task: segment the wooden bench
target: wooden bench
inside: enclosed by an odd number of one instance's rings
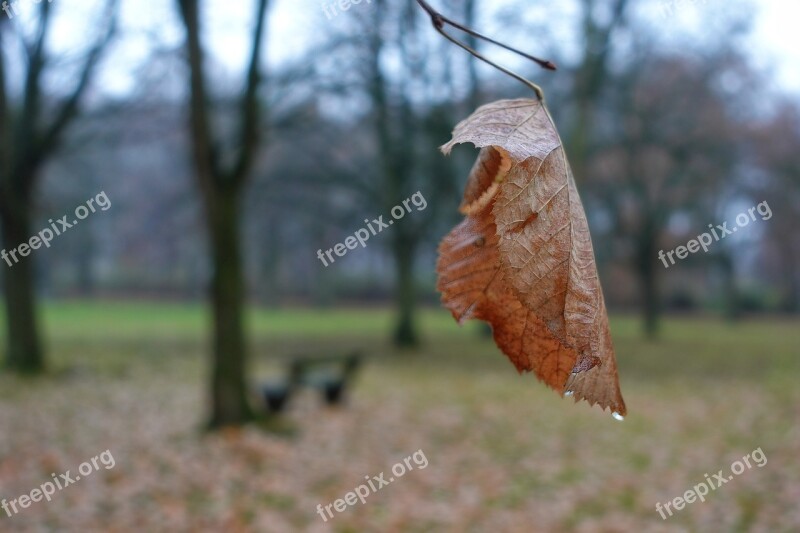
[[[292,358],[287,365],[287,374],[283,380],[268,382],[261,386],[261,392],[266,408],[271,412],[277,413],[283,411],[294,393],[303,387],[319,390],[328,405],[338,405],[342,403],[347,389],[352,382],[362,363],[362,355],[356,352],[345,356],[329,357],[309,357],[301,356]]]

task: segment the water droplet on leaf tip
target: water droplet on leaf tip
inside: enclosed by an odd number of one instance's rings
[[[624,420],[624,416],[621,415],[617,412],[613,412],[612,415],[613,418],[619,421],[623,421]]]

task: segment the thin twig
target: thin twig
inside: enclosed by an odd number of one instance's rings
[[[543,92],[540,87],[523,77],[491,61],[466,44],[453,37],[445,31],[445,25],[449,25],[461,31],[519,55],[536,63],[543,68],[549,70],[556,70],[556,65],[551,61],[538,58],[481,34],[444,16],[433,8],[426,0],[417,0],[418,4],[428,13],[435,29],[447,39],[479,59],[526,85],[534,91],[540,100],[544,99]]]

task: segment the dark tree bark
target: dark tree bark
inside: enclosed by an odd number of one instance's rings
[[[397,320],[394,332],[394,342],[396,346],[403,348],[413,348],[419,344],[415,319],[416,301],[416,292],[414,270],[414,264],[416,244],[416,239],[408,236],[402,232],[398,232],[392,249],[396,268],[395,300],[397,305]]]
[[[104,14],[108,27],[90,49],[73,91],[52,114],[53,118],[49,123],[43,119],[42,102],[45,96],[41,81],[49,61],[46,46],[50,29],[51,8],[49,2],[42,3],[39,10],[39,19],[34,41],[26,44],[28,51],[20,109],[11,109],[11,100],[7,96],[5,56],[0,52],[0,218],[3,249],[12,250],[32,237],[33,200],[40,170],[57,149],[67,129],[79,115],[79,104],[93,77],[97,65],[115,32],[117,0],[107,0]],[[40,338],[36,308],[33,258],[29,255],[6,269],[4,275],[7,339],[5,366],[12,371],[29,374],[41,373],[45,370],[46,362]],[[0,41],[4,41],[10,27],[5,20],[0,20]]]
[[[255,26],[245,89],[240,100],[238,154],[230,165],[224,168],[220,161],[219,143],[213,137],[202,46],[198,0],[177,0],[186,32],[186,45],[190,70],[190,99],[189,114],[193,164],[197,183],[204,201],[208,237],[213,271],[210,290],[213,318],[213,328],[210,412],[208,424],[210,429],[244,424],[253,419],[254,414],[247,400],[247,354],[244,326],[245,288],[241,242],[240,209],[242,194],[251,172],[260,139],[258,128],[261,116],[257,93],[261,85],[260,65],[268,0],[259,0],[256,6]]]
[[[213,205],[208,208],[214,214],[208,217],[212,257],[214,268],[211,286],[211,292],[214,326],[214,367],[212,375],[212,393],[213,405],[210,426],[214,427],[245,422],[252,417],[246,397],[246,353],[244,323],[244,285],[239,222],[239,192],[233,189],[221,193],[212,199]]]
[[[600,93],[609,76],[609,63],[611,55],[611,42],[615,33],[624,23],[629,0],[614,0],[610,7],[611,17],[605,21],[599,21],[597,15],[597,0],[582,0],[583,17],[582,22],[584,43],[582,60],[575,73],[575,84],[572,97],[575,105],[575,116],[567,137],[571,165],[576,179],[580,181],[588,179],[586,166],[590,157],[591,148],[590,143],[593,133],[595,121],[594,115]]]
[[[81,242],[77,246],[78,253],[76,258],[77,280],[77,287],[78,295],[83,298],[89,298],[94,294],[96,286],[96,278],[92,260],[95,255],[95,244],[93,235],[87,231],[81,238]]]
[[[727,251],[723,251],[719,253],[718,262],[722,280],[723,304],[723,315],[726,320],[733,322],[741,318],[741,300],[737,289],[736,278],[735,260],[731,253]]]
[[[371,55],[369,59],[370,77],[369,89],[375,110],[375,126],[378,143],[380,163],[386,188],[379,195],[386,213],[403,198],[404,188],[411,182],[413,141],[415,118],[404,92],[396,104],[390,103],[388,83],[383,73],[380,59],[385,43],[378,29],[380,25],[376,23],[371,36]],[[414,318],[416,304],[413,267],[416,248],[414,236],[407,226],[394,225],[394,235],[391,241],[391,252],[395,261],[396,279],[394,299],[397,313],[393,334],[394,344],[400,348],[415,348],[419,343]],[[376,3],[376,16],[383,6],[383,2]]]
[[[8,333],[6,366],[19,374],[37,374],[45,369],[44,353],[41,346],[34,290],[34,264],[29,257],[21,258],[17,255],[20,261],[7,268],[6,264],[0,265],[4,270],[4,291]],[[11,198],[4,196],[6,203],[14,202],[15,208],[0,209],[0,222],[2,222],[2,240],[4,249],[13,248],[20,243],[27,242],[31,235],[29,199],[17,197]]]
[[[262,230],[262,256],[260,261],[261,285],[261,303],[267,307],[277,307],[280,301],[281,293],[281,289],[278,277],[281,266],[281,252],[280,248],[281,240],[281,236],[278,231],[278,222],[274,217],[268,216],[265,221],[265,226]],[[273,228],[267,232],[267,227]]]
[[[641,285],[642,307],[642,314],[644,321],[644,334],[650,340],[655,340],[658,336],[659,331],[660,307],[659,281],[661,273],[656,269],[660,268],[657,258],[657,252],[658,231],[655,220],[647,219],[639,235],[637,249],[637,269]]]
[[[785,245],[785,251],[781,256],[785,280],[786,292],[785,300],[782,305],[784,313],[796,314],[800,312],[800,281],[798,281],[798,269],[796,268],[797,262],[790,242]]]

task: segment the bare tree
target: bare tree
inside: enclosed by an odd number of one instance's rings
[[[43,85],[43,79],[51,64],[55,63],[53,54],[47,46],[51,29],[52,8],[49,2],[41,3],[38,24],[31,42],[20,36],[27,57],[23,64],[23,89],[19,99],[9,93],[7,76],[7,43],[14,31],[11,27],[13,23],[3,17],[0,21],[0,153],[0,219],[3,248],[15,248],[32,237],[32,222],[35,192],[43,166],[57,150],[68,128],[79,114],[81,101],[94,76],[98,64],[114,34],[116,25],[117,0],[108,0],[103,13],[104,29],[88,51],[78,75],[78,81],[70,94],[62,100],[51,103]],[[24,373],[39,373],[45,369],[45,357],[40,339],[35,297],[33,261],[22,260],[12,264],[3,273],[7,328],[7,344],[6,365],[13,371]]]
[[[767,230],[783,281],[784,298],[781,304],[783,311],[791,313],[800,313],[800,247],[800,240],[797,235],[796,222],[800,213],[800,161],[797,155],[797,148],[800,143],[800,107],[795,101],[780,101],[773,116],[765,123],[757,126],[753,135],[757,162],[766,175],[749,188],[752,195],[759,200],[766,200],[773,211],[782,214],[771,220]]]
[[[426,18],[414,3],[389,0],[375,0],[373,8],[362,16],[353,18],[364,41],[348,57],[358,78],[354,84],[361,88],[371,103],[371,112],[366,118],[368,129],[373,132],[374,158],[368,163],[374,166],[378,178],[358,168],[348,183],[365,201],[387,212],[418,189],[431,204],[436,205],[443,194],[451,193],[452,172],[445,168],[435,147],[445,142],[454,121],[453,110],[457,108],[440,95],[453,91],[452,79],[447,69],[448,55],[440,52],[443,45],[435,40],[427,29],[420,31]],[[414,266],[427,231],[438,213],[430,208],[393,225],[387,243],[395,268],[394,297],[397,313],[392,340],[399,348],[413,348],[420,342],[416,322],[417,290]],[[432,171],[432,165],[438,165],[442,173],[436,180],[425,179]],[[385,62],[389,54],[397,59],[396,69],[387,69]],[[341,40],[341,50],[351,51],[349,41]]]
[[[189,110],[191,146],[195,176],[204,204],[212,266],[211,299],[213,318],[213,339],[210,428],[247,423],[253,416],[246,395],[246,374],[247,358],[244,327],[245,287],[240,228],[242,193],[251,174],[260,139],[259,131],[261,112],[258,95],[262,77],[260,73],[268,0],[260,0],[256,3],[255,22],[245,85],[238,107],[239,128],[234,157],[223,158],[221,151],[222,143],[213,126],[207,78],[205,72],[205,54],[201,41],[201,24],[199,14],[199,0],[177,0],[186,33],[186,45],[190,70],[190,101]]]
[[[431,19],[436,23],[440,15],[425,2],[396,2],[376,0],[375,8],[363,31],[367,38],[365,86],[373,107],[372,122],[375,133],[378,167],[382,180],[372,184],[374,196],[387,212],[407,194],[421,186],[423,175],[427,201],[434,205],[442,205],[458,196],[454,186],[457,180],[454,164],[447,162],[435,148],[447,141],[453,126],[464,112],[463,107],[474,105],[478,102],[478,84],[474,58],[460,52],[435,36],[427,27]],[[414,264],[427,231],[441,214],[435,210],[430,210],[393,227],[390,248],[395,266],[395,301],[398,314],[393,334],[394,345],[403,348],[415,347],[419,341],[415,320],[417,297],[414,270]],[[459,103],[451,67],[453,57],[467,62],[470,85]],[[462,1],[458,3],[470,22],[477,10],[474,0]],[[385,56],[391,55],[398,61],[397,68],[389,72],[384,63]],[[467,43],[476,46],[475,36],[467,32]],[[425,103],[419,103],[419,93],[427,96]]]
[[[600,143],[591,162],[595,178],[589,187],[604,204],[614,227],[614,236],[624,241],[632,252],[630,262],[640,283],[641,304],[646,336],[653,338],[657,336],[660,311],[660,280],[666,268],[675,268],[658,260],[659,250],[675,246],[671,239],[689,239],[694,235],[670,237],[667,230],[671,216],[680,214],[697,221],[697,230],[705,230],[707,214],[720,207],[713,202],[722,189],[723,180],[732,174],[737,163],[737,126],[731,115],[730,102],[715,92],[713,81],[727,70],[736,58],[698,63],[681,58],[650,56],[631,62],[626,70],[613,79],[613,88],[606,97],[603,116],[604,142]]]
[[[629,0],[581,0],[582,13],[581,30],[583,41],[582,57],[574,72],[574,83],[571,97],[575,107],[575,115],[566,140],[569,148],[571,163],[574,173],[578,180],[586,180],[586,165],[591,153],[591,140],[594,134],[595,115],[600,95],[609,76],[610,61],[612,56],[612,41],[614,36],[625,24]],[[610,17],[599,17],[599,2],[606,2]]]

